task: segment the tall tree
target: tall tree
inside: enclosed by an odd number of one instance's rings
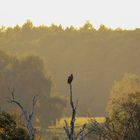
[[[108,111],[109,117],[112,121],[113,120],[115,131],[119,133],[121,139],[132,139],[139,140],[140,136],[140,95],[140,82],[138,78],[135,74],[132,74],[128,73],[130,74],[125,74],[123,78],[119,81],[115,82],[112,88],[111,95],[108,106]]]
[[[40,99],[37,105],[36,116],[37,119],[40,120],[40,125],[44,128],[46,128],[51,122],[55,122],[55,120],[60,118],[62,115],[66,104],[65,100],[59,97],[59,95],[58,95],[54,97],[52,94],[52,81],[50,77],[47,73],[43,60],[39,57],[34,55],[26,56],[23,58],[18,58],[7,54],[3,52],[0,52],[0,69],[1,67],[0,76],[0,80],[1,78],[0,85],[1,105],[4,109],[8,109],[12,107],[11,106],[7,104],[5,98],[9,96],[9,92],[8,88],[15,88],[16,95],[18,99],[23,101],[23,105],[27,108],[30,107],[30,101],[35,94],[39,95],[39,99]],[[62,111],[58,112],[58,107]]]

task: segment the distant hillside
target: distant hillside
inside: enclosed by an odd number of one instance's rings
[[[48,72],[52,75],[54,84],[53,92],[57,92],[62,95],[68,96],[68,87],[66,81],[67,76],[71,73],[75,74],[74,75],[73,90],[74,90],[75,98],[79,100],[79,115],[86,116],[88,112],[92,113],[96,116],[103,116],[105,112],[106,105],[109,97],[111,88],[114,80],[120,79],[124,73],[129,72],[134,73],[140,76],[140,28],[132,31],[123,30],[119,29],[113,30],[107,28],[103,25],[97,30],[89,23],[87,23],[77,31],[74,27],[71,27],[64,29],[60,26],[52,25],[51,27],[43,26],[38,27],[34,27],[30,21],[29,21],[21,27],[17,26],[13,28],[0,28],[0,49],[20,56],[27,54],[34,53],[44,58]]]

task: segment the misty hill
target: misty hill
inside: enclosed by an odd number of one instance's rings
[[[77,29],[71,26],[71,27],[64,29],[60,26],[53,25],[49,27],[45,26],[34,27],[30,21],[27,21],[22,27],[16,26],[13,28],[10,27],[8,28],[1,27],[0,32],[0,49],[15,55],[22,56],[22,55],[34,53],[40,56],[45,60],[46,66],[48,72],[53,78],[54,85],[53,92],[57,92],[61,95],[68,96],[68,87],[66,81],[67,76],[71,73],[75,74],[74,75],[73,91],[76,96],[75,98],[79,100],[79,111],[81,116],[85,116],[89,112],[90,112],[97,116],[101,116],[104,115],[106,106],[110,93],[111,88],[114,80],[120,79],[124,73],[129,72],[134,73],[140,76],[140,29],[130,30],[125,30],[119,29],[113,30],[109,29],[102,24],[97,31],[88,21],[84,26],[79,29]]]

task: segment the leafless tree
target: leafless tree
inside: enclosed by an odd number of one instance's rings
[[[70,140],[76,140],[78,139],[83,140],[84,138],[84,132],[86,125],[85,123],[77,134],[75,131],[75,127],[76,115],[78,100],[75,104],[73,101],[73,97],[72,88],[73,75],[72,74],[68,77],[68,81],[67,81],[70,87],[70,105],[72,110],[72,114],[70,124],[68,124],[68,123],[65,119],[65,124],[64,129],[67,136],[67,139]]]
[[[34,127],[33,126],[33,121],[32,123],[33,119],[33,118],[35,107],[37,100],[37,96],[34,96],[32,100],[32,110],[31,111],[27,111],[20,102],[16,99],[14,94],[15,90],[13,89],[11,92],[11,98],[8,98],[9,102],[12,103],[16,104],[20,109],[23,116],[25,120],[25,125],[28,131],[29,135],[29,140],[34,140],[35,138],[35,134],[36,132]]]

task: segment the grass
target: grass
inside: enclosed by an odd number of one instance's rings
[[[77,117],[75,122],[75,126],[79,127],[86,123],[89,123],[91,119],[92,119],[94,118],[84,117]],[[52,128],[63,128],[64,126],[64,121],[65,119],[68,123],[69,125],[70,121],[71,118],[62,118],[58,121],[57,121],[55,126],[49,126]],[[103,123],[105,120],[105,118],[103,117],[97,117],[94,119],[100,123]]]
[[[65,139],[64,128],[63,130],[64,125],[64,121],[65,119],[68,123],[69,125],[70,121],[70,118],[62,118],[58,121],[56,121],[56,124],[52,126],[49,126],[47,130],[46,129],[49,139],[52,139],[52,137],[57,137],[57,135],[60,139],[61,137],[61,140]],[[77,132],[83,124],[88,123],[89,123],[92,118],[93,120],[93,118],[85,117],[77,117],[75,122],[76,130]],[[106,120],[105,119],[104,117],[98,117],[94,118],[95,120],[100,123],[102,123]]]

